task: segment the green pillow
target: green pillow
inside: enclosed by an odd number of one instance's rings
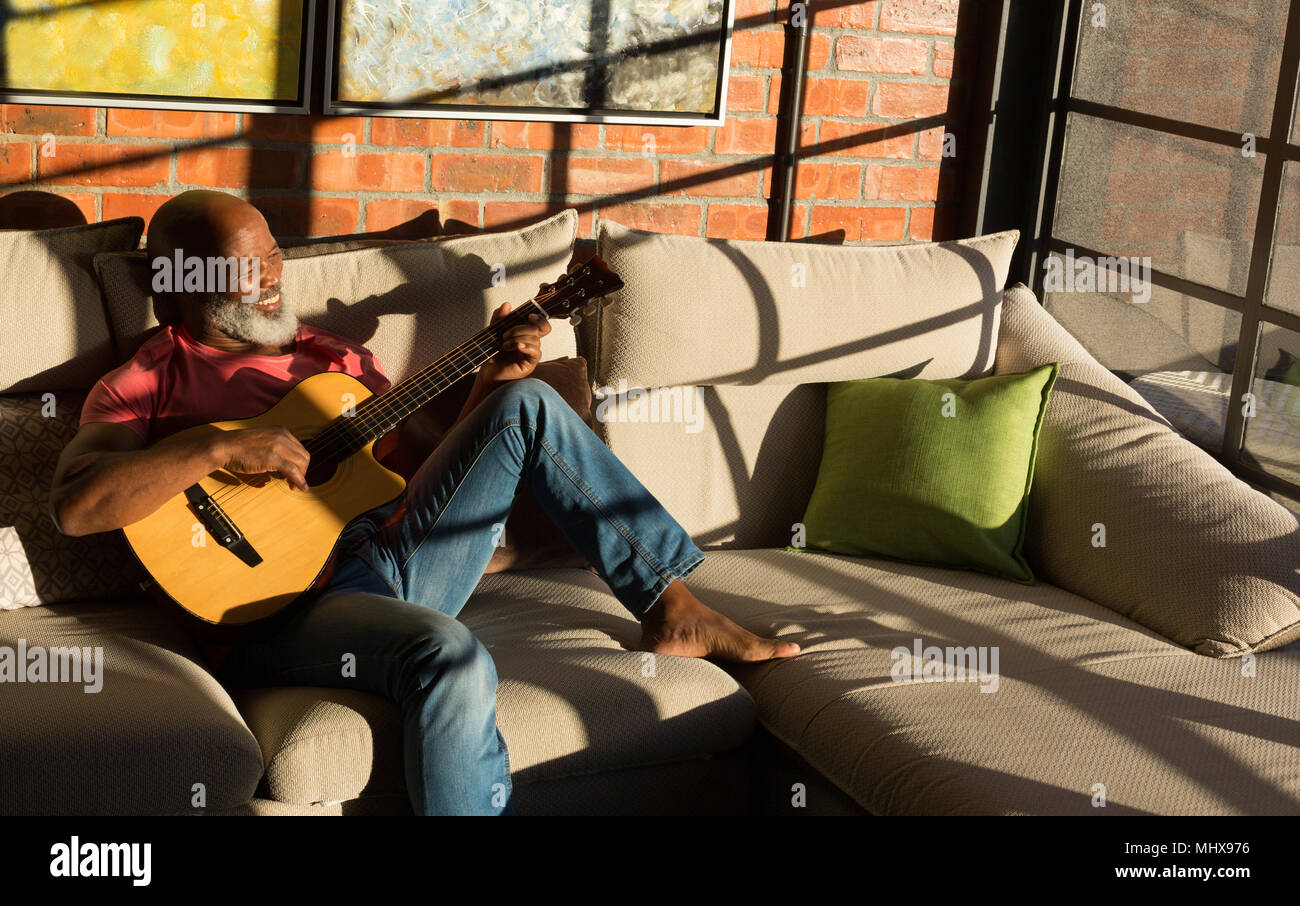
[[[1055,362],[1024,373],[999,375],[967,381],[879,378],[828,384],[824,450],[816,485],[803,519],[807,547],[833,552],[976,570],[1025,583],[1034,581],[1022,552],[1033,467],[1044,410],[1059,369]]]

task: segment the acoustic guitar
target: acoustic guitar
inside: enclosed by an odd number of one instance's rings
[[[622,287],[622,281],[600,258],[572,265],[554,284],[542,283],[538,295],[382,394],[374,395],[358,379],[337,371],[317,374],[300,381],[274,407],[255,417],[196,426],[168,436],[158,446],[212,432],[274,426],[286,426],[310,452],[306,491],[293,490],[278,474],[251,476],[218,470],[171,499],[150,515],[122,529],[131,548],[152,580],[151,589],[205,622],[226,625],[248,624],[281,611],[317,582],[346,524],[358,515],[397,498],[405,488],[405,480],[379,463],[372,453],[373,444],[408,416],[499,352],[503,332],[535,315],[575,321],[595,312],[603,297]]]

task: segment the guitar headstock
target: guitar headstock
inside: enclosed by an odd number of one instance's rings
[[[543,283],[534,301],[544,309],[550,318],[568,318],[576,326],[584,316],[594,314],[599,307],[608,304],[607,296],[623,287],[623,282],[601,258],[593,256],[585,261],[572,265],[561,278],[550,284]]]

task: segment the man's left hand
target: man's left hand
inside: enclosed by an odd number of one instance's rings
[[[551,326],[548,320],[537,313],[529,317],[529,322],[512,327],[503,334],[500,351],[481,366],[478,375],[478,382],[485,390],[503,383],[529,377],[541,359],[541,338],[550,333]],[[496,323],[508,315],[513,310],[509,302],[501,305],[491,316],[491,323]]]

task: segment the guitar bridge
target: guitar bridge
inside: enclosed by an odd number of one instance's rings
[[[259,555],[235,524],[224,511],[199,484],[194,484],[185,490],[185,495],[208,535],[215,539],[220,546],[229,550],[250,568],[260,564],[263,558]]]

